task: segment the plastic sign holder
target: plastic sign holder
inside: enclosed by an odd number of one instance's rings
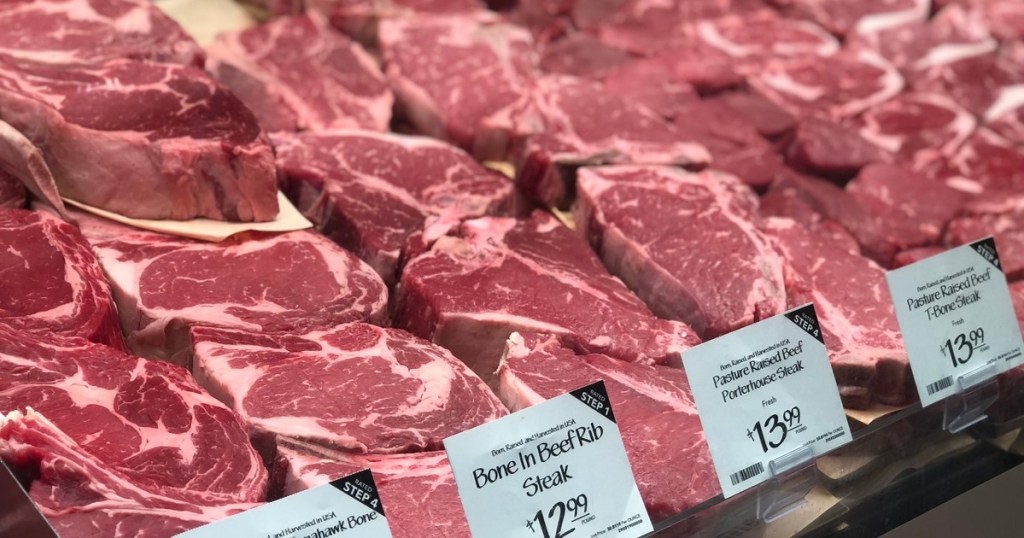
[[[756,514],[757,518],[768,524],[782,518],[805,504],[807,495],[817,482],[818,477],[814,463],[815,450],[809,445],[805,445],[770,461],[768,467],[771,477],[758,492]]]
[[[951,433],[957,433],[987,418],[985,411],[999,398],[998,371],[995,365],[989,365],[959,376],[956,382],[957,390],[956,394],[944,400],[944,407],[943,428]]]

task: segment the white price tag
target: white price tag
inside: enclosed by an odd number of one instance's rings
[[[176,538],[222,538],[230,536],[247,536],[264,538],[316,538],[328,536],[341,536],[359,538],[391,538],[391,532],[370,470],[364,470],[309,490],[303,491],[264,505],[178,535]]]
[[[852,439],[813,304],[804,306],[759,322],[703,344],[683,353],[683,362],[724,495],[730,497],[771,478],[770,462],[807,446],[815,457]]]
[[[609,399],[603,382],[597,382],[446,439],[445,445],[473,536],[493,538],[592,538],[602,536],[625,538],[637,537],[650,532],[653,528],[636,485]]]
[[[887,273],[887,278],[921,403],[926,406],[957,393],[957,378],[993,364],[993,376],[1023,363],[1021,334],[993,238],[986,238]]]

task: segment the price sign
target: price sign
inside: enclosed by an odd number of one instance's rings
[[[233,516],[178,535],[176,538],[221,538],[235,536],[270,538],[302,538],[326,536],[342,536],[358,538],[391,538],[391,533],[377,489],[370,471],[364,470],[312,489],[297,493]]]
[[[771,478],[770,462],[798,450],[810,447],[810,454],[816,456],[852,440],[813,305],[806,305],[710,341],[683,353],[683,362],[724,494],[726,498]]]
[[[922,405],[929,405],[957,393],[957,378],[992,364],[994,375],[1024,363],[1021,334],[994,240],[987,238],[887,273],[887,279]]]
[[[505,538],[595,538],[600,536],[633,537],[644,535],[653,529],[636,485],[615,418],[612,404],[601,381],[446,439],[445,445],[473,536]]]

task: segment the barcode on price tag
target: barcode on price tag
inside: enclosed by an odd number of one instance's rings
[[[764,471],[763,463],[759,462],[730,475],[730,480],[732,485],[735,486],[742,483],[763,473]]]
[[[953,384],[953,376],[947,376],[935,382],[931,383],[927,386],[927,392],[929,396],[933,395],[938,392],[945,389],[950,388]]]

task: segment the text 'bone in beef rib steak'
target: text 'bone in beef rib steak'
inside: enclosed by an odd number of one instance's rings
[[[756,195],[735,177],[712,171],[693,173],[670,167],[615,166],[579,169],[577,183],[576,225],[588,238],[611,272],[623,280],[660,317],[684,321],[706,338],[713,338],[782,312],[786,306],[782,260],[761,230]]]
[[[652,519],[659,520],[696,506],[720,493],[710,453],[684,372],[675,368],[630,364],[599,354],[578,355],[549,335],[515,333],[511,336],[500,372],[500,397],[512,411],[516,411],[602,379],[608,392],[637,484]]]
[[[158,219],[188,219],[198,217],[236,221],[264,221],[273,219],[278,213],[272,151],[253,114],[233,95],[196,67],[117,59],[101,65],[60,69],[42,64],[13,60],[0,55],[0,118],[38,146],[63,196],[131,217]]]
[[[272,234],[254,232],[235,235],[220,243],[208,243],[138,230],[75,211],[71,214],[92,246],[112,286],[130,349],[143,356],[166,359],[182,364],[187,363],[189,349],[188,329],[194,325],[236,328],[259,332],[291,332],[357,321],[383,322],[388,294],[383,282],[370,267],[318,234],[307,231]]]
[[[360,46],[333,30],[324,19],[314,13],[277,19],[257,27],[231,33],[222,33],[207,49],[209,57],[206,68],[224,85],[237,95],[253,111],[265,131],[321,131],[326,129],[359,128],[382,131],[388,130],[394,98],[375,60]]]
[[[14,209],[0,209],[0,260],[0,324],[19,330],[47,335],[78,336],[119,349],[126,349],[120,330],[116,307],[104,275],[88,243],[78,230],[48,213]]]
[[[282,447],[273,469],[275,482],[283,485],[283,494],[288,495],[325,484],[331,481],[368,468],[373,474],[388,520],[393,538],[471,538],[470,531],[447,456],[444,451],[409,454],[379,455],[338,454],[328,459]]]
[[[429,252],[414,259],[406,267],[399,286],[394,324],[448,348],[491,385],[508,335],[515,331],[542,331],[555,334],[574,347],[587,351],[604,353],[621,360],[651,364],[664,363],[699,341],[693,329],[682,323],[659,319],[618,280],[610,275],[584,240],[546,213],[535,211],[529,219],[485,218],[467,221],[460,228],[458,237],[441,237]]]
[[[275,135],[274,141],[277,152],[279,176],[282,187],[294,203],[324,234],[371,265],[389,285],[395,282],[402,262],[421,252],[464,220],[489,215],[506,215],[513,209],[515,196],[512,182],[480,165],[461,149],[430,138],[356,131],[335,131],[321,134]]]
[[[202,386],[239,413],[245,423],[257,447],[269,456],[276,445],[300,447],[311,444],[332,450],[359,453],[393,453],[443,449],[442,439],[505,415],[505,409],[481,380],[446,350],[399,329],[385,329],[360,322],[302,334],[264,335],[242,331],[196,327],[191,331],[195,348],[193,371]]]

